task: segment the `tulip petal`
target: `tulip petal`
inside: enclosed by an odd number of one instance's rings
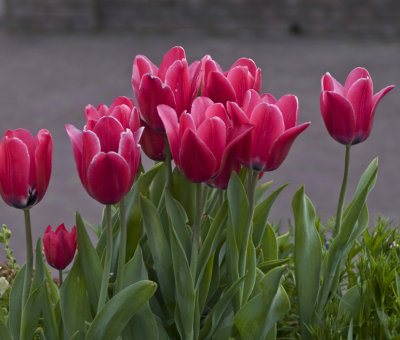
[[[214,103],[220,103],[224,104],[228,101],[236,101],[236,97],[235,90],[232,85],[229,81],[222,73],[216,72],[210,72],[208,76],[208,80],[206,84],[207,88],[206,92],[208,97],[214,101]]]
[[[82,166],[82,159],[83,137],[83,132],[72,125],[67,124],[69,125],[65,125],[65,128],[70,139],[72,145],[74,157],[78,173],[82,183],[83,183]]]
[[[125,130],[129,128],[130,121],[132,110],[131,108],[124,104],[115,107],[110,115],[112,117],[113,117],[119,121]]]
[[[82,151],[81,172],[81,180],[82,184],[87,191],[88,187],[87,180],[88,169],[93,159],[97,154],[101,152],[101,146],[100,141],[97,135],[92,131],[83,131],[82,147]]]
[[[176,46],[171,49],[165,54],[161,64],[158,73],[158,77],[163,81],[161,82],[165,82],[167,72],[170,67],[175,61],[184,59],[186,58],[184,49],[180,46]]]
[[[117,152],[118,150],[121,133],[125,131],[121,124],[118,120],[111,116],[105,116],[100,119],[97,123],[93,130],[99,139],[101,147],[101,152],[108,152],[112,151]]]
[[[251,89],[254,83],[254,78],[249,71],[247,67],[236,67],[230,69],[228,73],[227,78],[230,82],[236,94],[236,100],[240,107],[242,106],[245,93],[249,89]]]
[[[37,177],[35,182],[38,191],[36,200],[34,204],[38,203],[43,197],[48,187],[51,175],[52,165],[52,158],[53,144],[51,134],[46,130],[40,130],[36,136],[37,144],[36,151],[35,149],[36,177]]]
[[[251,154],[250,150],[252,149],[252,141],[251,132],[254,128],[254,126],[249,124],[244,123],[239,125],[234,126],[228,130],[227,143],[221,164],[222,168],[230,152],[234,152],[237,157],[239,161],[248,166],[250,165],[249,161]]]
[[[116,107],[123,105],[125,105],[129,107],[132,110],[135,105],[134,101],[130,98],[124,97],[125,96],[120,96],[116,98],[112,104],[109,109],[109,112],[112,113]]]
[[[165,160],[165,134],[156,132],[149,127],[145,122],[141,122],[145,128],[144,127],[143,133],[140,144],[145,154],[151,159],[155,161],[161,161]]]
[[[172,156],[176,163],[179,162],[179,129],[178,118],[175,110],[169,106],[165,105],[159,105],[157,108],[159,116],[161,119],[167,135]]]
[[[330,91],[335,92],[341,95],[344,95],[344,87],[328,72],[326,73],[325,73],[321,79],[321,85],[322,91]]]
[[[220,66],[216,61],[212,60],[212,58],[208,55],[207,55],[202,58],[201,62],[203,75],[202,78],[201,95],[204,96],[208,96],[208,86],[209,76],[211,72],[218,72],[222,74],[223,74],[222,68]]]
[[[85,108],[85,118],[87,122],[92,121],[93,121],[97,122],[100,118],[100,116],[97,110],[94,106],[89,104]]]
[[[217,177],[207,182],[207,184],[212,185],[210,186],[222,189],[226,189],[228,185],[232,172],[234,171],[238,174],[240,172],[241,166],[240,162],[237,159],[234,152],[229,152],[226,161],[223,166],[218,173]]]
[[[214,104],[214,103],[210,98],[202,96],[200,96],[195,99],[192,104],[191,110],[191,114],[195,123],[195,126],[198,127],[205,119],[205,113],[208,107]]]
[[[183,135],[187,129],[191,129],[194,131],[196,131],[197,130],[195,125],[193,117],[191,114],[184,112],[181,116],[179,122],[179,139],[181,140],[183,136]]]
[[[262,98],[260,98],[260,96],[255,90],[251,89],[250,89],[245,93],[244,97],[242,107],[243,110],[250,119],[251,114],[257,104],[258,105],[261,101],[262,103]]]
[[[232,124],[230,120],[226,110],[223,104],[219,103],[215,103],[215,104],[209,106],[206,111],[205,114],[205,119],[216,117],[220,118],[223,121],[227,128],[231,126]]]
[[[373,122],[372,112],[373,100],[373,95],[372,82],[370,78],[362,78],[353,83],[347,94],[347,98],[352,105],[355,114],[356,122],[356,133],[358,136],[354,137],[358,140],[352,142],[360,142],[364,140],[369,136],[369,132],[371,131]]]
[[[150,74],[157,75],[158,73],[158,69],[146,56],[142,55],[139,55],[135,57],[133,65],[132,74],[132,85],[136,99],[138,100],[140,83],[142,78],[145,74]]]
[[[179,155],[179,168],[190,181],[197,183],[204,182],[210,179],[216,174],[217,166],[215,157],[205,144],[196,134],[193,130],[189,129],[185,131],[182,139],[180,152]]]
[[[88,193],[99,202],[103,204],[113,204],[118,203],[129,190],[130,188],[130,180],[131,176],[129,166],[125,159],[115,152],[109,152],[107,153],[101,152],[94,157],[88,169]]]
[[[329,133],[334,139],[343,144],[347,145],[351,144],[355,135],[356,120],[353,108],[348,100],[342,96],[336,93],[327,91],[329,92],[321,92],[321,111],[324,122]]]
[[[262,170],[267,162],[272,146],[285,129],[284,122],[282,114],[277,106],[272,104],[260,103],[262,104],[257,105],[253,112],[250,121],[255,127],[252,133],[252,141],[251,158],[252,168],[255,170]]]
[[[359,67],[357,67],[351,71],[346,80],[344,87],[344,95],[347,97],[349,91],[353,84],[358,80],[362,78],[371,78],[368,72],[365,68]]]
[[[140,162],[140,151],[141,149],[139,145],[135,142],[133,134],[131,130],[127,130],[126,132],[122,133],[118,153],[127,161],[130,171],[130,182],[129,186],[132,186],[133,182],[139,166]],[[143,126],[141,129],[143,130]]]
[[[140,122],[140,118],[138,110],[135,106],[132,110],[129,121],[129,128],[131,131],[135,131],[140,128],[141,124]]]
[[[18,138],[10,138],[5,136],[0,145],[0,193],[6,203],[17,208],[24,208],[27,204],[29,185],[29,171],[31,162],[27,146]]]
[[[299,135],[301,133],[310,125],[310,122],[307,122],[289,129],[287,130],[277,139],[272,148],[267,162],[263,171],[270,171],[274,170],[280,166],[285,159],[294,141]]]
[[[148,74],[143,76],[140,87],[139,95],[137,99],[140,109],[141,117],[150,127],[158,132],[164,132],[164,127],[157,112],[157,106],[161,104],[165,104],[175,108],[175,101],[173,93],[170,87],[163,84],[160,78]]]
[[[257,68],[254,81],[253,89],[259,93],[261,92],[262,84],[261,69],[259,68]]]
[[[213,118],[206,119],[200,126],[197,131],[197,136],[206,144],[207,148],[211,151],[214,156],[216,160],[216,165],[219,169],[222,158],[227,140],[226,129],[225,123],[218,117],[211,117]]]
[[[230,69],[232,69],[236,67],[247,67],[248,71],[254,76],[255,76],[257,69],[257,67],[255,63],[252,59],[248,58],[240,58],[232,65]]]
[[[299,106],[298,99],[296,96],[292,95],[286,95],[282,97],[276,102],[276,106],[278,106],[283,116],[283,117],[285,124],[285,130],[287,130],[297,125]]]
[[[238,104],[234,102],[228,102],[227,105],[227,110],[229,114],[233,124],[233,126],[239,126],[242,124],[248,124],[249,122],[249,118],[244,111],[240,108]]]
[[[393,85],[391,85],[384,88],[378,92],[373,96],[373,101],[372,116],[374,115],[376,108],[381,99],[389,92],[396,87]]]

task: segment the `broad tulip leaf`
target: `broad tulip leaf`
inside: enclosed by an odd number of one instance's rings
[[[247,274],[244,283],[242,297],[242,304],[245,304],[250,296],[251,296],[255,283],[256,279],[256,253],[255,248],[251,239],[250,239],[248,243],[246,261]]]
[[[265,273],[266,273],[270,270],[276,267],[281,266],[289,262],[290,260],[290,258],[285,258],[283,259],[271,260],[260,263],[257,267]]]
[[[360,292],[361,287],[357,285],[356,285],[352,287],[341,297],[339,305],[338,315],[342,315],[349,314],[353,320],[354,317],[356,319],[360,314],[361,301],[359,300],[361,299]]]
[[[24,280],[25,275],[26,265],[24,265],[17,274],[13,282],[12,288],[10,293],[9,302],[10,309],[7,322],[9,328],[12,335],[13,339],[20,339],[21,320],[22,312],[22,300]]]
[[[186,258],[189,259],[191,252],[191,229],[187,225],[188,219],[183,207],[179,202],[174,199],[167,190],[165,193],[165,200],[167,212],[170,217],[172,225],[183,248]]]
[[[320,238],[315,226],[315,210],[313,205],[304,192],[304,187],[301,187],[295,194],[292,201],[292,206],[294,214],[295,226],[295,248],[294,252],[295,260],[295,270],[296,284],[302,333],[303,337],[307,337],[309,333],[306,326],[310,324],[312,319],[320,284],[320,279],[322,251]]]
[[[175,282],[175,291],[177,302],[177,309],[179,312],[180,323],[176,323],[182,325],[183,329],[178,329],[182,338],[187,339],[193,339],[193,329],[195,309],[195,296],[193,280],[187,259],[182,245],[172,225],[170,223],[170,232],[171,252],[173,263],[173,267]]]
[[[269,196],[256,206],[254,213],[253,220],[253,240],[255,247],[259,246],[262,240],[264,232],[268,222],[268,217],[272,206],[276,199],[280,193],[288,184],[285,184],[270,194]]]
[[[79,254],[78,254],[68,275],[62,285],[60,295],[60,301],[62,317],[64,326],[67,333],[70,338],[78,331],[79,331],[85,327],[85,322],[92,322],[92,317],[90,309],[90,303],[86,291],[84,276],[80,265]]]
[[[257,186],[256,191],[255,198],[255,202],[259,202],[262,198],[263,196],[269,188],[272,185],[273,181],[269,181],[261,184]]]
[[[260,283],[262,290],[259,294],[255,296],[242,307],[235,316],[235,324],[243,340],[244,339],[264,339],[275,324],[290,308],[290,302],[285,292],[280,286],[280,281],[286,267],[282,266],[273,269],[264,276]]]
[[[5,324],[1,321],[0,322],[0,338],[3,340],[13,340],[12,336],[11,335],[10,331]]]
[[[101,265],[100,260],[96,251],[92,244],[84,226],[82,219],[79,213],[76,213],[77,239],[78,256],[81,269],[81,271],[83,274],[85,285],[89,298],[90,303],[93,311],[97,309],[100,286],[102,274],[102,269]]]
[[[143,280],[127,287],[110,299],[96,316],[89,328],[85,340],[105,340],[116,339],[120,334],[136,311],[140,308],[151,298],[155,291],[157,286],[154,282],[145,280]]]
[[[156,172],[156,173],[151,183],[150,190],[150,200],[155,204],[153,205],[158,206],[163,195],[166,181],[166,168],[165,163],[161,163],[160,170]]]
[[[141,195],[140,204],[143,221],[148,240],[148,244],[150,248],[158,278],[161,283],[160,288],[167,306],[170,310],[174,310],[175,303],[174,292],[175,291],[173,276],[173,270],[170,247],[162,225],[160,216],[156,208],[152,202]]]
[[[273,261],[278,259],[278,248],[277,239],[275,233],[275,232],[270,224],[267,224],[265,231],[263,235],[261,243],[262,247],[263,257],[264,261]]]
[[[199,280],[198,297],[199,311],[202,312],[207,300],[208,294],[213,276],[212,277],[213,272],[214,260],[214,252],[210,257],[208,262],[206,265],[205,270],[203,270],[203,274],[201,278]]]
[[[193,224],[195,212],[195,200],[196,184],[190,181],[181,173],[177,167],[173,170],[172,179],[172,194],[175,199],[182,204],[185,210],[189,220],[189,225]]]

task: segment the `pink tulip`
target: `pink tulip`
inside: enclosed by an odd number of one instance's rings
[[[145,154],[151,159],[155,161],[165,161],[165,133],[161,133],[157,132],[152,129],[143,121],[140,122],[144,128],[142,136],[140,142],[142,148]]]
[[[133,63],[132,80],[132,84],[136,99],[139,105],[141,117],[152,129],[158,132],[163,132],[165,131],[157,112],[157,106],[161,104],[165,104],[172,107],[177,112],[178,116],[185,110],[189,110],[200,86],[200,62],[196,61],[189,66],[187,62],[185,52],[182,47],[177,46],[168,51],[165,55],[159,69],[148,58],[142,55],[137,55]]]
[[[322,89],[320,99],[321,113],[327,129],[330,135],[338,142],[347,145],[351,145],[359,143],[365,140],[369,137],[372,128],[375,111],[380,99],[395,87],[392,85],[386,87],[373,96],[373,84],[370,75],[366,69],[359,67],[351,71],[346,80],[344,87],[338,82],[328,73],[323,76],[321,82]]]
[[[49,225],[46,230],[43,238],[44,250],[47,261],[52,267],[61,270],[65,269],[72,261],[74,257],[76,251],[77,245],[77,238],[76,229],[75,225],[69,233],[64,224],[63,222],[56,230],[55,233],[50,225]]]
[[[8,130],[5,134],[0,145],[0,193],[5,202],[9,205],[14,207],[23,209],[31,207],[41,201],[47,189],[51,174],[52,152],[53,146],[51,134],[46,130],[40,130],[35,139],[30,132],[24,129],[18,129],[16,130]]]
[[[226,104],[226,102],[231,101],[235,102],[240,106],[242,106],[245,94],[247,90],[252,89],[258,92],[261,92],[261,69],[257,67],[253,60],[246,58],[242,58],[236,61],[227,72],[223,72],[219,64],[213,60],[210,56],[206,55],[202,60],[202,85],[201,92],[202,96],[207,96],[215,102]]]
[[[310,123],[304,123],[297,126],[298,114],[298,100],[296,96],[292,95],[285,95],[277,101],[271,94],[265,94],[261,96],[254,90],[248,90],[245,95],[242,108],[236,102],[229,102],[227,105],[229,113],[236,124],[251,124],[255,126],[249,135],[244,138],[236,147],[237,157],[244,165],[257,171],[270,171],[274,170],[280,166],[286,157],[292,144],[298,135],[306,129]]]
[[[248,133],[252,128],[248,125],[240,125],[232,127],[226,111],[223,105],[213,103],[212,100],[206,97],[199,97],[194,100],[190,113],[185,112],[178,118],[177,112],[172,108],[166,105],[159,105],[158,111],[167,133],[172,156],[177,166],[191,182],[202,182],[207,181],[218,175],[223,170],[228,153],[234,145]]]
[[[104,204],[114,204],[120,201],[125,194],[130,190],[140,163],[140,147],[139,143],[143,128],[138,129],[134,134],[130,129],[125,129],[118,119],[112,116],[103,116],[89,129],[80,130],[71,125],[66,125],[66,129],[72,143],[75,160],[79,176],[84,187],[91,196],[98,201]]]

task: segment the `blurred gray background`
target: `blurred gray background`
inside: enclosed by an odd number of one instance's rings
[[[330,138],[324,127],[319,108],[320,78],[327,70],[342,83],[353,67],[362,66],[369,70],[374,83],[374,93],[390,84],[400,85],[400,2],[393,0],[346,1],[342,0],[276,0],[272,1],[250,0],[117,0],[0,0],[0,136],[8,129],[27,128],[35,135],[40,128],[50,129],[54,139],[53,173],[46,197],[31,210],[34,240],[42,236],[47,225],[57,226],[64,221],[69,230],[74,223],[74,211],[79,210],[85,219],[93,223],[99,223],[102,206],[88,196],[81,185],[76,170],[70,143],[63,126],[68,122],[82,128],[84,121],[84,107],[88,104],[111,103],[118,95],[133,96],[130,80],[133,58],[138,54],[144,54],[158,65],[164,53],[174,45],[183,45],[190,63],[208,53],[226,69],[239,57],[251,57],[263,71],[263,91],[279,97],[288,93],[298,95],[300,103],[299,122],[312,121],[311,125],[295,142],[286,160],[278,170],[264,175],[263,180],[274,180],[274,189],[285,183],[290,183],[272,208],[270,221],[280,222],[286,230],[291,217],[291,197],[303,183],[323,222],[335,213],[343,171],[344,147]],[[397,87],[383,99],[377,109],[373,131],[368,141],[353,147],[347,199],[353,191],[361,173],[373,158],[378,156],[380,165],[377,184],[369,199],[371,224],[379,214],[389,218],[397,225],[400,218],[400,95]],[[0,201],[0,224],[6,223],[12,231],[11,245],[19,262],[25,262],[23,212],[5,205]],[[152,162],[145,161],[147,168]]]

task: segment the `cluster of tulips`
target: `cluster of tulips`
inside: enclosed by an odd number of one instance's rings
[[[131,98],[119,97],[110,105],[86,106],[85,112],[86,123],[82,130],[68,124],[66,129],[71,141],[78,174],[83,186],[91,197],[105,205],[103,224],[96,229],[100,240],[95,248],[89,239],[82,219],[78,213],[76,224],[69,233],[62,223],[54,233],[50,225],[42,238],[48,264],[60,271],[60,291],[51,280],[41,254],[41,241],[37,243],[35,271],[32,282],[33,254],[29,210],[43,198],[50,180],[52,155],[52,139],[48,130],[41,130],[35,138],[25,129],[7,131],[0,145],[0,193],[6,203],[25,212],[27,262],[15,280],[10,299],[10,313],[6,324],[0,324],[1,339],[31,339],[40,329],[45,339],[201,339],[259,339],[274,338],[276,323],[289,308],[287,295],[280,283],[285,271],[284,261],[277,258],[277,237],[267,220],[269,210],[283,187],[262,199],[270,183],[256,186],[263,173],[277,169],[285,159],[293,142],[311,123],[298,124],[299,103],[295,95],[286,95],[278,99],[269,93],[261,94],[261,71],[251,59],[241,58],[226,72],[209,55],[189,65],[182,47],[175,47],[166,53],[159,68],[143,55],[136,56],[133,66],[132,83],[136,104]],[[308,326],[318,321],[318,316],[335,290],[335,277],[346,242],[365,228],[364,204],[376,176],[377,161],[373,161],[364,174],[352,203],[343,214],[343,207],[351,146],[367,139],[370,133],[377,104],[394,86],[389,86],[374,95],[371,77],[364,68],[356,68],[349,75],[343,87],[328,73],[323,76],[320,100],[322,117],[331,136],[346,147],[345,171],[330,251],[334,259],[321,268],[321,243],[314,225],[312,205],[301,188],[294,197],[293,206],[296,228],[296,274],[303,336],[308,337]],[[141,150],[157,164],[145,172],[141,166]],[[62,273],[74,258],[77,247],[79,252],[64,283]]]

